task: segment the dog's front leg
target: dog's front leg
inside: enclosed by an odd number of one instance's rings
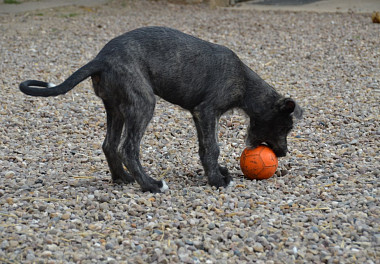
[[[230,183],[231,179],[228,172],[227,168],[221,167],[218,163],[218,159],[220,151],[217,141],[217,128],[219,116],[211,111],[204,109],[196,109],[192,112],[195,125],[197,129],[199,144],[199,152],[200,158],[210,185],[218,187],[225,187]]]

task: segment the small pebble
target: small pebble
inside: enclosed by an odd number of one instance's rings
[[[8,179],[10,179],[14,177],[15,176],[15,172],[13,171],[7,171],[5,174],[5,178]]]
[[[264,250],[264,246],[263,248],[262,244],[258,243],[255,243],[253,246],[254,251],[259,252],[263,252]]]
[[[70,218],[71,214],[69,213],[64,213],[61,217],[62,220],[68,220]]]
[[[33,183],[38,184],[42,184],[43,182],[43,180],[42,179],[38,179]]]
[[[108,243],[105,245],[105,249],[107,250],[111,250],[114,249],[114,245],[112,243]]]

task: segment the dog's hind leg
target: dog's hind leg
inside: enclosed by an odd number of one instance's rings
[[[124,123],[120,143],[118,147],[118,152],[128,170],[136,181],[138,182],[143,191],[149,191],[155,193],[164,191],[167,187],[164,181],[157,181],[147,175],[144,170],[140,162],[139,156],[140,148],[140,143],[146,128],[153,115],[155,104],[155,96],[152,89],[149,87],[143,86],[134,91],[132,87],[128,87],[128,93],[129,101],[119,107],[124,119]]]
[[[118,107],[110,103],[103,99],[107,115],[107,130],[106,137],[102,146],[107,160],[112,177],[112,181],[115,183],[130,183],[134,181],[134,179],[129,173],[124,170],[122,161],[117,153],[117,148],[119,144],[124,121],[122,114],[119,112]]]
[[[230,182],[231,178],[228,172],[227,168],[223,167],[218,164],[218,159],[220,152],[219,147],[217,141],[217,131],[218,119],[219,115],[214,113],[208,109],[203,109],[201,105],[192,111],[194,121],[196,126],[199,142],[199,152],[200,158],[210,185],[218,187],[224,186],[223,187],[227,186]]]

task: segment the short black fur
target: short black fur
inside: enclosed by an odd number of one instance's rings
[[[219,150],[216,133],[219,117],[231,108],[242,108],[251,119],[247,137],[247,146],[254,147],[265,142],[273,149],[277,156],[285,156],[287,151],[287,136],[293,125],[293,116],[300,118],[303,110],[292,99],[283,97],[249,68],[228,48],[199,39],[176,30],[163,27],[145,27],[128,32],[110,41],[94,59],[74,73],[60,85],[50,88],[39,88],[30,86],[48,87],[45,82],[27,81],[20,84],[21,91],[29,95],[38,96],[54,96],[66,93],[83,80],[91,76],[95,92],[103,101],[107,114],[107,132],[103,147],[114,182],[129,183],[135,180],[139,183],[143,191],[159,192],[163,190],[164,182],[152,179],[144,171],[139,159],[140,142],[147,126],[153,115],[156,99],[156,95],[191,112],[196,126],[199,142],[199,155],[210,185],[218,187],[228,185],[231,180],[228,170],[218,164]]]

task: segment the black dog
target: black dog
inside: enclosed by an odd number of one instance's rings
[[[247,140],[247,146],[255,147],[264,142],[270,146],[279,157],[287,155],[287,136],[293,125],[293,115],[298,118],[302,116],[302,110],[292,99],[283,97],[249,68],[228,48],[208,42],[172,29],[161,27],[147,27],[134,30],[115,38],[108,43],[93,60],[75,72],[58,87],[45,82],[29,80],[20,84],[21,91],[31,96],[55,96],[66,93],[83,80],[91,76],[95,93],[103,100],[107,114],[107,132],[103,147],[114,182],[130,183],[136,180],[144,191],[159,192],[167,188],[165,181],[157,181],[146,175],[140,163],[139,156],[140,141],[153,114],[157,95],[170,102],[178,105],[192,113],[199,139],[199,155],[210,185],[218,187],[228,185],[231,180],[227,169],[218,164],[219,150],[216,133],[219,117],[228,110],[235,107],[243,109],[250,118]]]

